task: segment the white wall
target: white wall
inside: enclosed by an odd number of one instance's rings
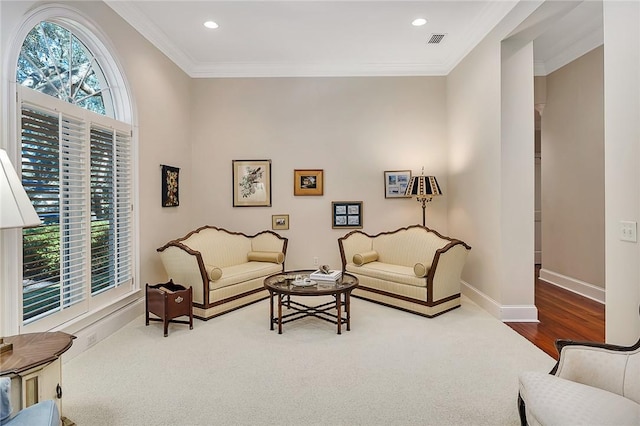
[[[604,37],[605,43],[604,56],[605,174],[605,200],[606,340],[611,343],[632,344],[640,335],[640,318],[638,314],[640,303],[640,252],[638,243],[619,241],[619,220],[639,222],[640,218],[640,171],[638,164],[640,157],[640,46],[640,3],[633,1],[604,1]]]
[[[449,193],[447,182],[447,152],[445,81],[443,77],[381,78],[282,78],[198,79],[193,81],[192,102],[192,167],[194,202],[186,208],[193,208],[192,227],[208,224],[250,234],[271,228],[271,214],[290,214],[290,230],[278,232],[289,239],[287,268],[313,268],[313,256],[335,268],[341,267],[337,239],[350,230],[331,228],[331,201],[363,201],[363,231],[376,233],[422,222],[422,210],[414,199],[385,199],[383,171],[411,169],[416,174],[424,166],[425,174],[436,175],[445,195],[436,199],[427,206],[427,225],[447,235],[447,200]],[[232,207],[232,163],[234,159],[272,159],[272,207]],[[293,196],[293,169],[324,169],[324,196]]]

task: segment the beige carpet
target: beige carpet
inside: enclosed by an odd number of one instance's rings
[[[161,322],[145,327],[143,316],[64,365],[64,414],[79,425],[409,425],[519,425],[516,403],[518,389],[517,374],[524,370],[550,371],[554,363],[552,358],[468,300],[463,298],[463,307],[433,319],[429,319],[359,300],[352,301],[352,330],[337,336],[333,324],[312,318],[286,324],[282,336],[268,329],[268,302],[264,301],[205,322],[196,321],[191,332],[186,325],[170,325],[168,338],[163,338]]]

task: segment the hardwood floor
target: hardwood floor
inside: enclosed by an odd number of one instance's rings
[[[558,355],[554,344],[555,340],[561,338],[566,339],[604,342],[605,336],[605,314],[604,305],[553,285],[547,283],[536,278],[535,288],[535,304],[538,310],[539,323],[505,323],[551,356],[557,359]],[[536,277],[538,276],[538,268],[536,268]]]

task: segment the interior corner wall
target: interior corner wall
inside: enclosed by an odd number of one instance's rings
[[[542,263],[541,278],[603,302],[605,281],[605,235],[604,128],[604,90],[603,57],[604,48],[600,46],[547,76],[546,81],[546,101],[542,117]]]
[[[272,214],[290,215],[290,229],[276,231],[289,239],[286,265],[287,269],[314,268],[313,257],[335,269],[341,266],[337,240],[352,229],[332,229],[331,201],[363,201],[363,231],[373,234],[423,222],[420,203],[410,198],[384,198],[384,170],[409,170],[418,175],[424,165],[425,175],[436,175],[444,194],[427,204],[426,225],[447,235],[447,199],[454,195],[447,185],[447,143],[445,77],[332,77],[328,78],[235,78],[194,80],[191,102],[193,158],[192,165],[194,208],[192,227],[209,224],[250,235],[271,227]],[[272,162],[272,207],[232,207],[232,160],[252,160],[269,158]],[[324,169],[324,194],[320,196],[293,196],[294,169]]]
[[[606,342],[618,344],[631,344],[638,340],[640,333],[640,250],[638,244],[619,240],[619,221],[639,221],[640,217],[640,138],[640,35],[640,3],[633,1],[605,1],[603,6],[604,22],[604,59],[605,173],[605,233],[606,255],[605,261],[606,279]]]

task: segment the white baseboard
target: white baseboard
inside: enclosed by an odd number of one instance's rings
[[[87,327],[73,333],[76,336],[70,349],[62,357],[64,363],[72,359],[86,350],[98,342],[106,338],[140,316],[144,314],[144,297],[121,308],[109,315],[98,320]]]
[[[462,294],[467,297],[486,311],[493,316],[504,322],[539,322],[538,317],[538,311],[535,305],[501,305],[490,297],[464,281],[461,281],[462,289]]]
[[[583,281],[570,277],[551,271],[544,269],[540,269],[539,279],[551,284],[593,300],[603,304],[605,303],[605,289]]]

